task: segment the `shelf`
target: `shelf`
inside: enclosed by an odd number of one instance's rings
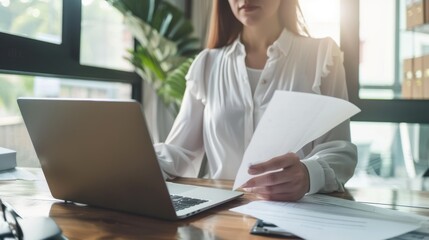
[[[425,33],[429,34],[429,23],[427,23],[425,24],[421,25],[408,29],[405,30],[410,31],[421,33]]]

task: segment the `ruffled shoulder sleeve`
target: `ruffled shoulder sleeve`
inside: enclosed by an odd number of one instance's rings
[[[331,71],[335,71],[339,68],[342,68],[343,64],[343,53],[339,47],[333,39],[329,37],[320,40],[320,43],[318,47],[317,63],[316,76],[312,89],[315,93],[321,94],[320,89],[321,82],[323,78],[327,78],[331,75],[336,75]]]
[[[326,38],[324,39],[323,39],[320,46],[321,50],[325,52],[326,53],[321,55],[323,56],[319,56],[323,62],[321,71],[322,73],[322,78],[327,77],[330,72],[330,68],[337,64],[343,64],[343,54],[339,47],[336,43],[332,38]]]
[[[197,100],[201,100],[204,105],[206,102],[206,82],[208,78],[209,71],[208,67],[210,66],[210,49],[206,49],[199,53],[191,65],[185,78],[187,81],[186,85],[187,89]]]

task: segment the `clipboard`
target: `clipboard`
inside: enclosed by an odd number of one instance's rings
[[[272,237],[280,238],[297,239],[303,239],[287,231],[282,229],[275,225],[271,223],[265,222],[261,219],[257,219],[256,223],[255,223],[250,232],[251,234],[256,235]]]

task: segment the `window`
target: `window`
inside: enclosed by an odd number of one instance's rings
[[[362,112],[353,119],[361,122],[352,122],[352,140],[358,146],[359,156],[359,163],[356,171],[357,175],[362,173],[384,178],[411,178],[422,176],[428,168],[429,159],[427,135],[429,135],[427,111],[429,104],[428,100],[419,100],[415,99],[407,100],[403,99],[402,94],[403,59],[413,54],[422,54],[425,49],[424,45],[425,39],[418,33],[409,32],[405,30],[405,0],[375,2],[367,0],[346,0],[342,3],[341,45],[345,55],[344,61],[349,88],[350,100],[360,107]],[[408,187],[403,184],[397,185],[392,184],[392,187]]]
[[[0,60],[0,146],[16,150],[18,166],[38,166],[39,164],[19,112],[16,99],[25,96],[48,97],[73,97],[96,98],[127,99],[132,98],[140,100],[141,84],[139,77],[132,70],[132,66],[125,60],[127,49],[133,48],[133,38],[124,26],[122,16],[112,7],[103,0],[62,1],[58,0],[0,0],[0,52],[4,53]]]
[[[405,1],[388,1],[352,0],[346,1],[332,0],[328,1],[306,0],[301,0],[300,4],[311,35],[315,37],[323,37],[330,36],[340,45],[345,54],[345,62],[349,93],[350,99],[362,109],[362,113],[352,119],[351,127],[352,142],[356,144],[358,151],[358,165],[355,172],[357,177],[350,182],[351,186],[361,179],[361,175],[372,179],[401,178],[411,178],[422,175],[429,167],[429,138],[429,126],[423,123],[428,123],[427,110],[423,113],[412,116],[413,119],[407,119],[406,113],[411,111],[415,114],[416,103],[421,104],[425,101],[399,100],[401,92],[399,85],[401,81],[401,59],[410,57],[411,53],[420,54],[427,50],[421,33],[404,31],[405,26],[403,19]],[[399,187],[405,187],[406,180],[403,185],[391,185]],[[411,123],[400,123],[406,120]],[[398,48],[400,42],[402,47]],[[407,112],[403,110],[409,108]],[[412,124],[416,122],[421,124]]]
[[[414,99],[403,99],[402,94],[402,71],[404,59],[414,54],[419,55],[426,51],[426,43],[429,38],[423,37],[419,33],[405,30],[405,0],[375,2],[367,0],[343,0],[341,4],[341,46],[345,54],[344,64],[346,68],[350,100],[361,108],[362,112],[357,115],[354,120],[385,122],[429,123],[429,119],[427,116],[428,100]]]
[[[132,71],[133,67],[125,58],[130,56],[126,56],[127,50],[133,49],[133,36],[127,29],[123,22],[123,18],[122,14],[112,7],[104,0],[86,0],[82,2],[82,15],[80,49],[80,63],[83,65],[128,71]]]
[[[18,35],[0,32],[0,52],[4,53],[4,57],[0,58],[0,67],[1,71],[9,73],[40,75],[52,77],[64,77],[74,79],[87,79],[117,82],[125,82],[134,85],[133,94],[140,94],[140,80],[136,74],[131,71],[131,67],[124,62],[125,52],[121,52],[133,45],[132,39],[123,26],[119,26],[122,19],[116,14],[112,14],[112,18],[108,21],[98,18],[92,19],[88,16],[96,16],[98,12],[109,13],[115,12],[110,5],[105,4],[103,0],[62,1],[62,19],[58,21],[61,26],[61,39],[58,44],[47,41],[40,41]],[[28,9],[36,9],[37,3],[54,3],[59,0],[37,0],[32,1],[22,0],[19,1],[33,4],[3,4],[1,12],[18,12],[23,13],[29,11]],[[40,10],[40,16],[58,15],[56,9]],[[93,47],[95,42],[99,41],[112,44],[108,45],[101,44],[103,52]],[[29,23],[33,21],[32,15],[20,14],[28,19]],[[98,32],[100,35],[95,35],[96,39],[88,31]],[[11,7],[16,6],[20,7],[19,11]],[[6,28],[5,32],[12,32]],[[95,49],[99,52],[90,52]],[[140,99],[138,95],[133,98]]]
[[[60,44],[62,40],[62,0],[37,1],[19,0],[0,0],[0,32],[6,33],[53,43]]]
[[[360,60],[359,71],[360,77],[359,82],[360,86],[359,91],[359,97],[367,99],[392,99],[401,91],[395,87],[395,66],[395,49],[397,40],[395,36],[396,28],[395,24],[396,18],[396,1],[380,1],[376,2],[367,0],[360,0],[360,6],[361,10],[360,15]],[[383,17],[379,17],[380,13],[383,13]]]
[[[409,98],[420,99],[428,99],[428,96],[408,96],[403,93],[405,76],[404,69],[405,60],[429,54],[429,35],[424,31],[412,30],[407,28],[407,2],[403,0],[373,3],[373,1],[365,0],[360,0],[360,25],[359,29],[360,37],[360,48],[359,77],[359,98],[364,99],[405,99]],[[378,17],[382,11],[383,17]]]

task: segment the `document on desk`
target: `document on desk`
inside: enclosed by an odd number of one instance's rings
[[[285,154],[289,152],[297,152],[308,143],[323,135],[336,126],[358,113],[360,109],[351,103],[342,99],[315,94],[285,91],[276,91],[257,127],[251,140],[244,154],[243,159],[234,183],[233,191],[240,187],[252,177],[247,172],[249,166],[253,164],[260,163],[271,159],[271,158]]]
[[[316,194],[317,195],[306,196],[297,203],[282,202],[256,201],[230,210],[255,217],[274,224],[281,228],[305,239],[348,239],[352,240],[357,239],[388,239],[420,228],[422,224],[428,221],[428,217],[376,207],[352,201]]]

